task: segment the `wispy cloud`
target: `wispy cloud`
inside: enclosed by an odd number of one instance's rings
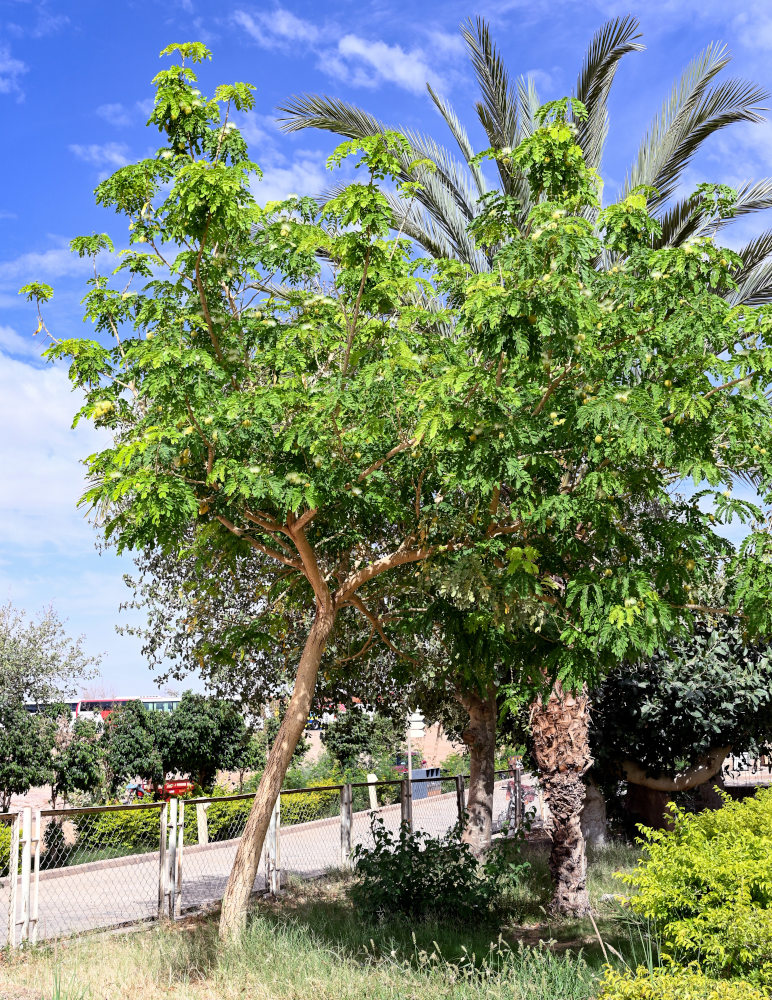
[[[302,19],[284,8],[278,7],[271,12],[252,14],[244,10],[236,10],[232,16],[233,23],[245,31],[250,38],[265,48],[281,48],[297,42],[313,44],[320,38],[320,30],[310,22]]]
[[[50,282],[62,277],[87,275],[91,265],[89,261],[80,258],[73,254],[65,244],[42,251],[34,251],[26,252],[13,259],[0,262],[0,288],[9,289],[15,293],[20,283],[31,280]]]
[[[126,127],[148,118],[153,108],[153,102],[151,98],[128,105],[119,102],[102,104],[96,108],[95,114],[112,126],[118,128]]]
[[[13,357],[34,359],[39,360],[45,345],[39,337],[34,337],[31,332],[28,336],[21,335],[14,329],[8,326],[0,325],[0,352]]]
[[[348,34],[339,40],[337,49],[321,59],[320,66],[331,74],[353,83],[365,86],[376,86],[382,83],[391,83],[413,93],[423,93],[427,82],[443,87],[443,81],[430,64],[422,49],[405,50],[399,45],[390,45],[382,41],[371,41],[354,34]]]
[[[23,61],[12,56],[10,46],[0,44],[0,94],[17,94],[17,99],[22,100],[24,95],[20,83],[21,77],[28,72],[28,67]]]
[[[6,26],[9,33],[21,37],[41,38],[54,34],[64,28],[71,21],[67,15],[52,12],[48,3],[43,2],[36,5],[34,18],[23,26],[16,23],[11,23]]]
[[[78,158],[98,168],[103,169],[108,167],[116,169],[129,163],[128,154],[128,148],[125,144],[113,142],[85,144],[69,144],[69,150]]]

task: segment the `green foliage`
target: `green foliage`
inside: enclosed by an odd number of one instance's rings
[[[162,739],[168,748],[166,754],[167,769],[192,776],[202,789],[210,789],[219,769],[231,770],[238,767],[247,736],[243,715],[233,703],[185,691],[178,705],[165,722]]]
[[[373,846],[356,845],[353,855],[357,880],[350,891],[355,906],[363,912],[375,916],[394,916],[399,914],[414,920],[433,918],[462,922],[479,921],[487,916],[491,905],[499,892],[500,865],[488,874],[478,863],[467,844],[462,841],[457,827],[438,839],[422,831],[411,832],[403,823],[397,836],[385,827],[382,819],[373,815],[371,822]]]
[[[772,985],[772,789],[759,790],[755,796],[738,802],[727,801],[720,810],[689,814],[671,805],[673,829],[660,831],[641,828],[645,854],[635,871],[620,877],[636,890],[629,903],[634,911],[654,921],[663,942],[663,955],[674,963],[694,960],[709,975],[734,977],[767,986]]]
[[[675,640],[649,658],[615,669],[593,695],[593,750],[600,769],[609,768],[612,772],[620,760],[629,759],[641,764],[652,774],[674,773],[695,764],[714,748],[731,747],[737,752],[755,751],[772,733],[772,648],[765,643],[753,642],[745,636],[743,621],[724,615],[720,620],[698,622],[693,636]]]
[[[376,713],[371,715],[355,706],[340,715],[322,731],[321,740],[334,759],[338,761],[342,769],[346,770],[358,764],[361,758],[367,757],[370,762],[379,757],[395,752],[404,742],[404,732],[400,731],[392,720]]]
[[[33,786],[45,784],[52,778],[51,757],[56,731],[56,722],[44,713],[30,714],[21,703],[0,699],[0,812],[8,811],[12,795],[23,795]]]
[[[10,825],[6,823],[0,823],[0,877],[7,877],[9,873],[10,865],[11,831]]]
[[[597,1000],[766,1000],[768,993],[746,982],[730,981],[707,978],[697,967],[687,967],[680,969],[657,969],[650,971],[641,967],[635,972],[622,972],[608,968]]]
[[[77,849],[80,856],[88,852],[102,853],[107,852],[112,856],[141,851],[158,850],[160,831],[159,808],[149,808],[127,807],[103,812],[93,812],[79,813],[74,820],[77,833]]]
[[[154,784],[162,783],[167,773],[169,742],[167,738],[168,718],[167,713],[147,711],[140,701],[132,701],[124,704],[110,714],[105,723],[103,739],[106,765],[111,776],[113,790],[117,790],[127,779],[138,777]]]
[[[340,793],[336,788],[314,792],[299,792],[281,796],[281,824],[286,825],[292,825],[337,815],[339,811]],[[311,784],[311,788],[330,783],[319,781]]]
[[[103,752],[100,729],[95,721],[79,717],[72,725],[72,730],[60,736],[62,744],[55,748],[52,763],[53,777],[52,792],[55,797],[60,797],[65,801],[74,792],[92,793],[98,789],[102,782]]]

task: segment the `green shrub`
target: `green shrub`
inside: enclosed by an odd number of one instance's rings
[[[641,829],[644,855],[635,871],[619,877],[638,891],[630,899],[632,909],[653,921],[662,940],[664,959],[679,962],[697,961],[706,973],[717,976],[741,978],[762,985],[772,985],[772,789],[761,790],[753,797],[735,803],[727,798],[722,809],[692,814],[672,806],[673,829],[667,830]]]
[[[0,826],[0,877],[5,877],[9,875],[10,863],[11,831],[11,824],[2,823]]]
[[[282,825],[293,825],[335,815],[339,812],[340,792],[336,789],[329,789],[316,792],[300,792],[282,796],[280,817]],[[320,781],[308,787],[316,787],[327,784],[327,782]]]
[[[373,848],[359,844],[352,852],[357,880],[350,891],[353,903],[360,910],[374,916],[401,915],[417,920],[429,917],[467,922],[480,919],[488,913],[492,903],[501,892],[500,869],[489,872],[478,864],[469,846],[461,840],[458,826],[439,839],[423,831],[412,832],[403,824],[397,836],[386,828],[381,818],[374,816],[371,822]]]
[[[100,857],[110,857],[158,849],[160,830],[159,809],[127,809],[78,814],[74,821],[77,834],[75,849],[70,855],[77,853],[77,860],[81,862],[89,860],[88,854]]]
[[[710,979],[694,966],[680,969],[657,968],[652,971],[640,967],[635,973],[628,971],[622,973],[609,969],[604,977],[598,1000],[767,1000],[767,993],[741,981]]]
[[[246,823],[252,804],[252,799],[242,799],[235,801],[215,801],[210,804],[207,811],[208,841],[219,841],[233,839],[240,837]],[[215,789],[215,795],[223,791]]]

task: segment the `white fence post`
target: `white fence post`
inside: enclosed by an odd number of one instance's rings
[[[168,836],[168,803],[164,802],[160,810],[159,849],[159,879],[158,902],[158,919],[163,920],[167,908],[166,901],[168,882],[167,850]]]
[[[33,815],[32,836],[31,846],[34,852],[34,862],[32,866],[32,877],[30,907],[30,940],[34,945],[37,941],[39,900],[39,886],[41,843],[41,815],[40,810],[36,809]]]
[[[376,787],[378,780],[377,775],[369,772],[367,775],[370,808],[373,812],[378,809],[377,789]]]
[[[346,783],[340,789],[340,819],[341,841],[341,868],[347,868],[351,866],[352,839],[352,822],[353,818],[352,805],[352,787],[350,783]]]
[[[277,796],[272,812],[265,842],[265,874],[267,887],[272,894],[276,895],[280,888],[281,880],[280,857],[280,810],[281,792]]]
[[[197,834],[198,844],[201,846],[208,844],[208,821],[207,812],[209,805],[208,803],[196,803]]]
[[[21,858],[22,871],[21,876],[22,904],[22,912],[20,942],[29,940],[30,905],[31,859],[31,833],[32,811],[30,806],[22,808]]]
[[[176,863],[177,847],[177,827],[178,801],[175,797],[169,800],[169,821],[168,858],[168,909],[167,914],[169,918],[173,920],[176,894],[176,885],[177,867]]]
[[[181,910],[184,837],[184,821],[185,803],[183,799],[178,799],[178,806],[176,836],[176,867],[174,883],[173,911],[171,915],[173,918],[181,916]]]
[[[20,832],[21,815],[17,812],[12,820],[9,865],[9,879],[10,891],[8,925],[8,939],[9,947],[14,948],[17,944],[17,918],[18,896],[19,864]]]

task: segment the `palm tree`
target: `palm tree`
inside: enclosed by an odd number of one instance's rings
[[[725,46],[712,43],[688,64],[647,131],[622,186],[621,197],[640,184],[657,189],[649,205],[663,228],[653,245],[661,247],[716,234],[734,218],[772,207],[772,178],[742,184],[732,213],[717,216],[697,197],[679,195],[685,171],[707,138],[736,123],[761,121],[766,92],[743,79],[715,80],[731,59]],[[426,134],[411,129],[403,130],[413,149],[403,157],[403,179],[411,179],[411,163],[420,157],[432,161],[435,169],[421,172],[422,189],[409,204],[388,191],[396,225],[432,256],[459,258],[478,271],[490,270],[492,259],[469,236],[469,226],[479,211],[480,199],[490,188],[480,167],[470,163],[475,150],[453,106],[427,84],[428,93],[444,120],[461,155],[445,147]],[[584,848],[578,821],[583,801],[582,775],[589,765],[587,700],[583,691],[575,697],[555,687],[548,698],[533,707],[534,754],[551,804],[555,826],[551,867],[556,880],[555,909],[584,912],[589,906],[585,882]],[[519,75],[513,82],[483,18],[466,21],[461,30],[480,91],[474,107],[490,148],[515,147],[536,128],[536,114],[540,103],[533,80]],[[608,99],[621,57],[642,48],[638,19],[628,16],[609,20],[596,32],[586,53],[573,94],[587,107],[587,119],[577,123],[577,140],[588,164],[600,172],[609,129]],[[351,139],[385,131],[386,124],[351,103],[329,96],[303,95],[288,100],[280,110],[285,131],[316,127]],[[736,303],[755,304],[772,301],[772,231],[767,230],[739,251],[744,262],[733,298]],[[497,160],[497,189],[519,201],[522,225],[533,207],[526,179],[507,160]],[[492,787],[470,788],[470,809],[492,811]],[[495,699],[488,699],[484,729],[496,731]]]

